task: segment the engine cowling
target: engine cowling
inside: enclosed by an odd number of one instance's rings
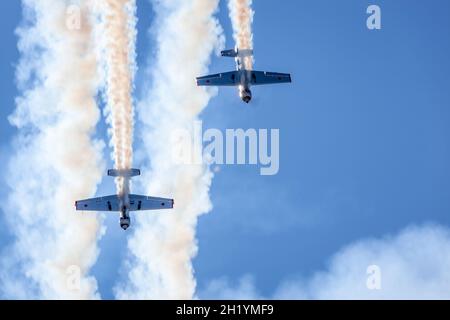
[[[245,103],[249,103],[250,102],[252,98],[252,94],[250,89],[246,88],[242,88],[241,90],[240,88],[240,97]]]
[[[130,225],[130,218],[125,218],[121,217],[120,220],[120,226],[123,230],[127,230]]]

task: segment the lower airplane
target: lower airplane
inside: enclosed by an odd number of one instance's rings
[[[139,195],[125,193],[121,195],[113,195],[76,201],[75,204],[76,210],[85,211],[103,211],[120,212],[120,227],[125,230],[130,226],[130,211],[158,210],[161,209],[172,209],[174,205],[174,200],[172,199],[154,197]],[[129,179],[132,177],[140,175],[140,169],[117,170],[113,168],[108,171],[108,176],[117,177],[121,177],[125,179]]]

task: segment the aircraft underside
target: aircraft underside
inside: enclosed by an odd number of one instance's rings
[[[132,194],[112,195],[95,198],[80,200],[75,202],[76,210],[83,211],[94,211],[119,212],[120,216],[120,227],[126,231],[129,227],[131,222],[130,215],[130,211],[146,211],[155,210],[172,209],[174,205],[173,199],[155,197]],[[108,175],[114,177],[123,177],[128,179],[134,176],[140,175],[140,170],[134,169],[118,170],[112,169],[108,171]]]
[[[246,69],[242,62],[244,58],[249,57],[253,55],[253,50],[247,49],[240,50],[237,48],[234,49],[221,51],[221,55],[225,57],[233,57],[236,61],[236,71],[225,72],[221,73],[198,77],[196,78],[198,86],[239,86],[239,95],[242,101],[249,103],[252,98],[252,93],[249,86],[257,85],[261,85],[287,83],[291,83],[291,78],[290,74],[286,73],[270,72],[258,71],[250,69]]]

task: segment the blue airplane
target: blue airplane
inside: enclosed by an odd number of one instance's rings
[[[291,78],[290,74],[272,72],[268,72],[249,70],[245,69],[245,65],[244,60],[248,57],[253,56],[253,50],[249,49],[244,49],[240,50],[236,47],[235,49],[221,51],[221,56],[226,57],[231,57],[235,58],[236,66],[237,71],[228,72],[204,76],[196,78],[198,86],[238,86],[240,98],[246,103],[249,103],[252,98],[252,93],[250,89],[250,85],[259,85],[283,83],[291,83]]]
[[[122,229],[127,230],[130,225],[130,217],[129,212],[132,211],[155,210],[164,209],[172,209],[174,205],[174,200],[172,199],[161,198],[146,196],[125,193],[120,195],[113,195],[77,201],[75,203],[76,210],[85,211],[101,211],[120,212],[120,225]],[[140,175],[140,169],[117,170],[115,169],[111,169],[107,171],[108,176],[125,178],[125,183],[128,184],[131,177]]]

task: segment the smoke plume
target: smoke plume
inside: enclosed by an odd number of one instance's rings
[[[132,164],[133,116],[132,85],[135,67],[135,43],[136,33],[135,29],[136,21],[135,15],[136,7],[135,0],[98,0],[99,8],[103,24],[101,35],[103,42],[103,55],[105,58],[106,80],[106,94],[108,121],[111,126],[111,144],[113,147],[113,157],[116,169],[130,169]],[[129,194],[129,179],[119,177],[116,180],[118,194]]]
[[[213,15],[217,11],[218,0],[184,0],[158,1],[154,0],[153,4],[156,12],[156,20],[153,28],[156,38],[157,53],[150,66],[153,83],[138,106],[138,110],[144,147],[141,151],[144,157],[151,160],[151,172],[141,179],[146,182],[144,189],[150,195],[173,197],[175,201],[175,209],[169,211],[145,212],[134,215],[138,221],[134,225],[134,234],[129,238],[128,245],[131,256],[127,262],[128,270],[127,280],[116,287],[116,297],[124,298],[192,299],[196,285],[191,261],[198,251],[195,233],[198,217],[211,209],[209,194],[212,174],[207,166],[201,164],[181,165],[173,162],[173,149],[179,147],[178,142],[173,140],[174,131],[184,131],[192,137],[195,130],[195,122],[215,91],[209,91],[196,86],[195,77],[206,72],[211,53],[217,45],[221,29]]]
[[[100,235],[100,224],[95,214],[82,215],[76,212],[74,206],[75,200],[93,195],[101,178],[101,157],[102,143],[93,139],[92,135],[99,117],[99,112],[94,98],[97,91],[97,63],[92,37],[90,2],[86,0],[78,1],[78,6],[71,6],[69,1],[39,0],[22,0],[24,20],[18,31],[20,59],[17,69],[17,83],[21,93],[16,102],[16,109],[9,122],[17,128],[18,133],[12,145],[13,150],[6,179],[10,189],[7,201],[3,207],[9,229],[13,237],[13,244],[3,252],[0,275],[2,295],[11,298],[81,299],[98,297],[96,280],[88,273],[98,256],[97,240]]]
[[[252,0],[229,0],[228,5],[230,13],[230,17],[232,22],[233,34],[236,44],[239,49],[253,49],[253,45],[252,24],[254,12],[251,8]],[[245,56],[243,62],[245,69],[249,70],[253,69],[253,56]]]

